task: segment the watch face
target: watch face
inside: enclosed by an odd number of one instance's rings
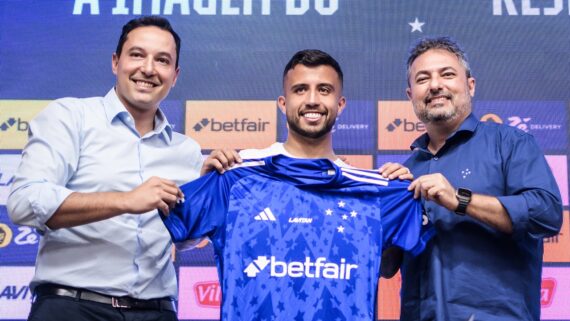
[[[461,188],[460,187],[457,191],[457,195],[463,197],[471,197],[472,193],[469,189]]]

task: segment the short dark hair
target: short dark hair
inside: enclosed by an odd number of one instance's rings
[[[300,64],[307,67],[316,67],[324,65],[332,67],[337,73],[342,87],[343,83],[343,73],[341,68],[338,62],[331,56],[325,52],[320,50],[312,49],[307,49],[296,52],[290,60],[285,67],[283,74],[283,82],[289,70],[293,69]]]
[[[175,66],[177,69],[179,62],[180,50],[181,44],[181,40],[179,36],[173,29],[169,21],[165,18],[157,16],[143,16],[138,18],[133,19],[128,22],[123,26],[121,35],[119,39],[117,47],[115,52],[118,57],[120,57],[125,42],[126,42],[128,34],[136,28],[150,26],[154,26],[171,33],[175,41],[176,47],[176,61]]]
[[[411,66],[418,57],[424,53],[432,49],[439,49],[447,51],[455,55],[466,70],[466,74],[467,78],[472,77],[472,75],[467,55],[458,43],[450,37],[446,36],[441,36],[439,37],[427,37],[419,39],[410,50],[407,61],[407,74],[409,79]]]

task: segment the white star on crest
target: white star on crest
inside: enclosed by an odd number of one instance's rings
[[[356,217],[357,216],[357,212],[353,210],[353,211],[350,212],[351,216],[352,217]]]
[[[339,226],[338,228],[337,226],[337,230],[339,233],[343,233],[344,231],[344,227],[343,226]]]
[[[324,212],[326,212],[326,215],[331,216],[333,211],[330,209],[328,209]]]
[[[423,32],[422,30],[422,26],[426,23],[424,22],[420,22],[416,16],[414,22],[407,23],[412,27],[411,33],[412,31],[412,33],[416,31]]]
[[[348,218],[348,217],[345,213],[343,216],[342,214],[342,219],[345,220],[349,219]]]
[[[339,200],[338,205],[340,208],[344,208],[344,207],[346,203],[342,201],[340,201]]]

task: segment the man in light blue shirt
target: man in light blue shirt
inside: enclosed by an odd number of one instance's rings
[[[198,143],[174,131],[158,106],[177,82],[180,39],[166,19],[155,17],[143,17],[129,21],[125,26],[111,62],[117,85],[104,96],[83,99],[65,98],[54,101],[30,123],[30,136],[8,200],[8,211],[14,223],[36,227],[42,235],[36,265],[36,272],[31,285],[36,293],[29,319],[42,320],[132,320],[144,315],[144,320],[177,320],[173,299],[177,294],[175,271],[170,259],[171,247],[170,238],[156,210],[166,211],[184,197],[177,185],[198,177],[203,160]]]

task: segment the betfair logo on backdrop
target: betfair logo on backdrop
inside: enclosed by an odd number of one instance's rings
[[[425,125],[422,123],[418,121],[411,121],[405,118],[401,119],[402,118],[395,118],[394,121],[389,124],[386,128],[389,132],[393,132],[397,129],[403,130],[405,132],[424,132],[425,130]]]
[[[15,126],[17,131],[24,131],[24,132],[28,130],[28,122],[25,121],[20,118],[16,118],[12,117],[0,124],[0,131],[6,131]]]
[[[186,101],[186,134],[198,141],[203,149],[211,149],[224,148],[230,146],[237,149],[256,148],[264,148],[276,141],[276,129],[277,109],[274,101]]]
[[[570,14],[570,2],[563,0],[543,1],[517,0],[493,0],[493,15],[504,15],[515,16],[519,15],[526,16],[555,16],[561,14],[564,8],[564,5],[567,4],[568,13]]]
[[[193,129],[197,132],[201,131],[202,129],[207,128],[214,132],[218,132],[222,131],[229,132],[233,131],[238,132],[250,132],[265,131],[270,123],[269,121],[263,121],[258,118],[257,122],[251,121],[247,118],[237,119],[237,118],[232,121],[217,121],[213,118],[209,119],[205,118],[199,122],[194,125]]]
[[[414,112],[412,105],[409,101],[378,101],[378,150],[404,150],[408,151],[411,144],[416,138],[425,132],[425,127],[423,123],[418,120]]]
[[[127,15],[131,14],[136,15],[146,14],[157,15],[188,15],[192,14],[203,15],[225,15],[229,16],[272,15],[272,6],[276,2],[269,0],[156,0],[143,2],[139,0],[128,1],[124,0],[116,0],[111,10],[111,15]],[[311,12],[315,12],[321,15],[326,16],[335,14],[338,10],[340,0],[287,0],[284,4],[279,6],[279,13],[293,16],[304,15]],[[75,0],[73,6],[73,15],[81,15],[85,14],[94,15],[100,15],[100,3],[108,4],[99,0]]]
[[[30,120],[46,106],[50,101],[34,100],[0,100],[0,149],[22,149],[26,144]]]

